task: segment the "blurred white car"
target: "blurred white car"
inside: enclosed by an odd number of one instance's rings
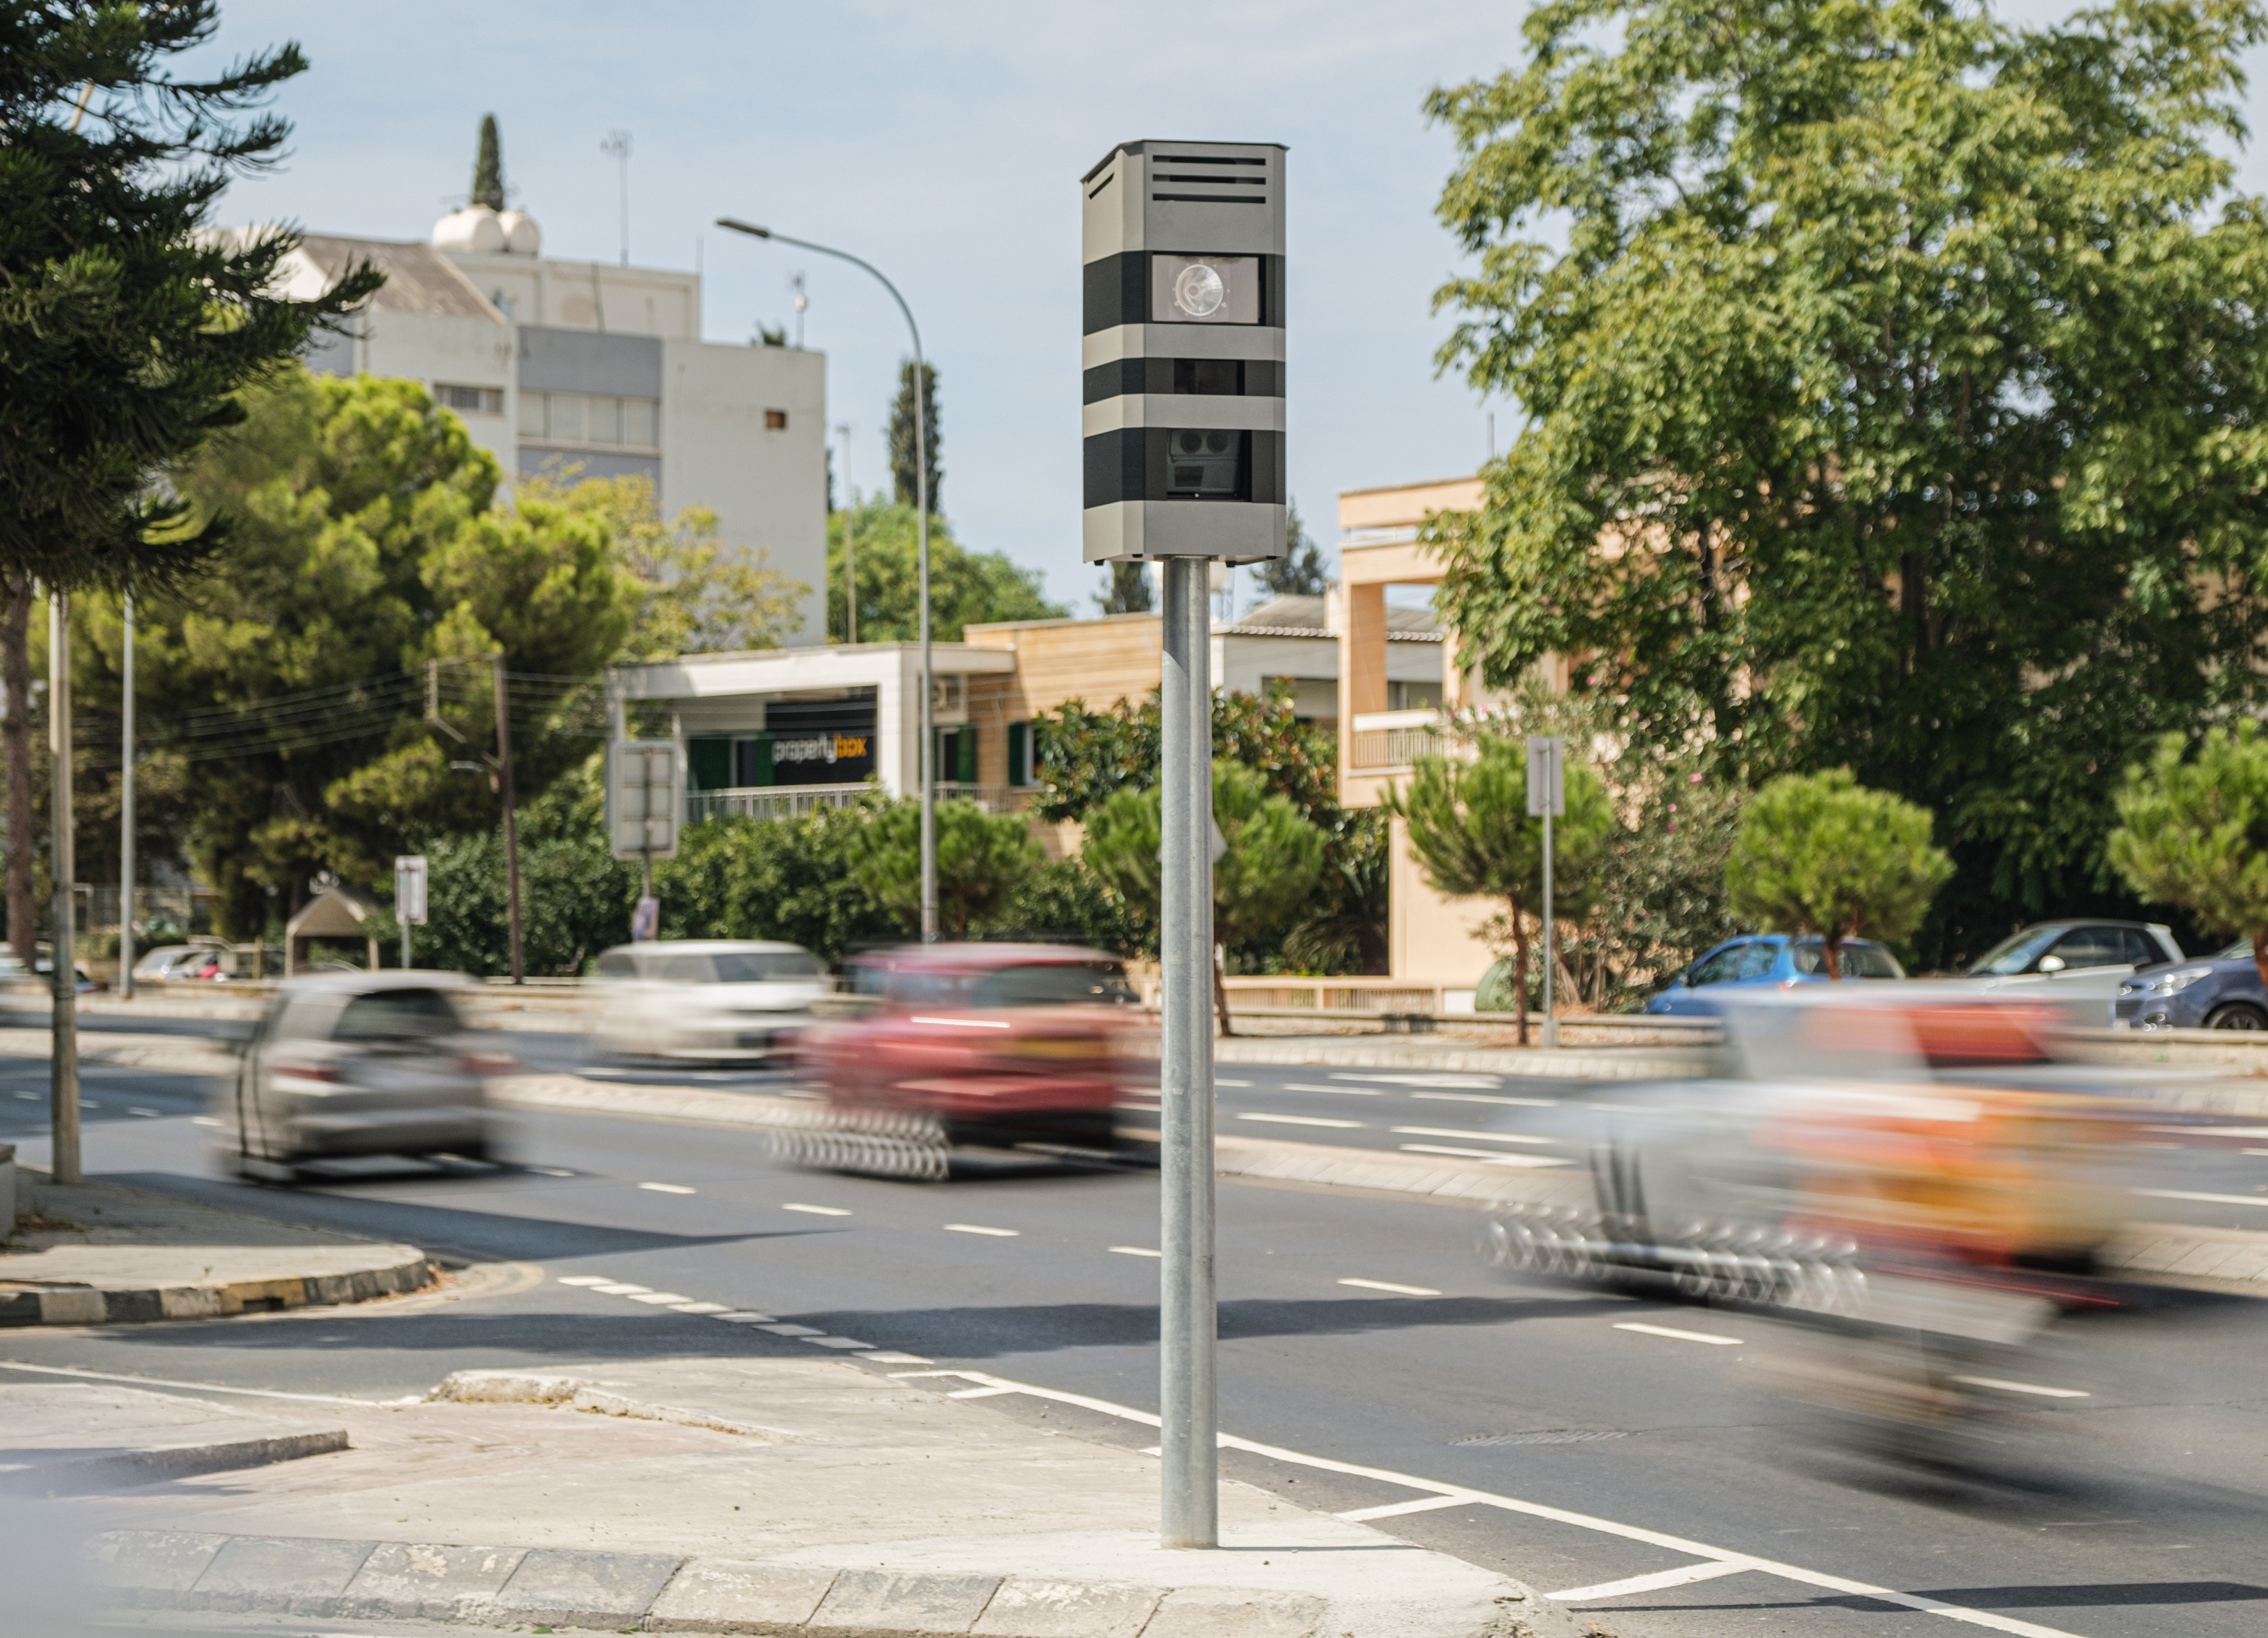
[[[511,1060],[489,1054],[458,1009],[475,987],[455,974],[399,970],[315,975],[284,983],[242,1053],[237,1074],[217,1090],[211,1112],[217,1119],[222,1167],[241,1175],[290,1180],[302,1163],[335,1157],[446,1154],[472,1160],[495,1159],[497,1133],[486,1098],[486,1080],[512,1068]]]
[[[813,1020],[814,1006],[834,988],[819,959],[799,945],[778,941],[649,941],[612,948],[600,956],[594,988],[600,999],[589,1045],[596,1056],[674,1058],[730,1062],[760,1062],[787,1054]]]

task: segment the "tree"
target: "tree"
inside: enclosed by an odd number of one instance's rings
[[[810,589],[770,566],[766,554],[746,555],[721,543],[718,518],[707,507],[688,507],[665,525],[653,479],[641,473],[593,479],[572,470],[522,480],[519,500],[555,506],[564,515],[594,517],[606,525],[616,564],[634,582],[634,607],[620,657],[644,661],[683,654],[753,651],[776,648],[802,626],[801,600]]]
[[[1256,772],[1236,762],[1218,759],[1212,764],[1212,815],[1226,846],[1212,870],[1214,937],[1217,945],[1233,945],[1292,923],[1313,892],[1324,866],[1325,836],[1287,797],[1270,790]],[[1121,788],[1089,818],[1081,859],[1150,928],[1159,927],[1160,895],[1161,792],[1154,786]],[[1218,953],[1213,961],[1216,1004],[1222,1033],[1233,1033]]]
[[[1095,599],[1103,614],[1152,613],[1154,606],[1151,580],[1143,563],[1130,562],[1113,562],[1108,565],[1108,591]]]
[[[897,506],[909,509],[917,506],[917,465],[915,404],[915,364],[909,359],[902,363],[900,388],[892,406],[887,426],[887,443]],[[921,430],[926,441],[927,504],[932,514],[941,516],[941,442],[935,368],[925,363],[921,366],[922,409],[924,419]]]
[[[845,630],[844,529],[853,531],[858,599],[858,631],[862,643],[915,641],[918,635],[918,544],[914,510],[909,505],[890,505],[872,498],[834,514],[828,520],[827,629]],[[1040,574],[1013,563],[1002,554],[970,551],[957,541],[942,518],[932,518],[931,533],[932,635],[938,642],[960,642],[965,626],[995,621],[1060,619],[1069,612],[1044,598]]]
[[[2108,855],[2111,865],[2148,901],[2180,906],[2220,934],[2248,937],[2264,983],[2268,985],[2268,745],[2256,723],[2246,719],[2231,729],[2210,729],[2190,755],[2181,735],[2163,738],[2147,767],[2131,768],[2116,801],[2120,823],[2109,838]]]
[[[1287,506],[1286,532],[1286,555],[1281,559],[1265,561],[1254,566],[1253,573],[1261,588],[1270,596],[1321,596],[1326,591],[1329,578],[1321,550],[1306,533],[1296,503]]]
[[[1394,790],[1387,805],[1407,826],[1410,849],[1434,890],[1453,897],[1481,897],[1501,900],[1506,910],[1484,927],[1484,936],[1499,950],[1509,942],[1515,955],[1514,994],[1527,995],[1529,959],[1528,916],[1542,909],[1543,820],[1527,812],[1527,755],[1524,739],[1484,731],[1473,736],[1470,757],[1420,756],[1408,782]],[[1553,912],[1557,921],[1578,922],[1594,902],[1596,870],[1616,826],[1602,782],[1586,763],[1571,758],[1564,765],[1565,814],[1554,819]],[[1519,1042],[1528,1042],[1527,1008],[1519,1008]]]
[[[1473,513],[1437,520],[1447,610],[1491,684],[1508,685],[1548,655],[1573,656],[1573,687],[1626,703],[1630,731],[1656,746],[1700,745],[1739,782],[1833,766],[1937,810],[1961,874],[1926,938],[1940,959],[2099,880],[2110,795],[2097,770],[2123,765],[2157,733],[2258,699],[2268,526],[2256,499],[2268,481],[2268,204],[2229,195],[2242,53],[2263,37],[2263,12],[2249,0],[2102,8],[2041,28],[2005,28],[1983,6],[1865,0],[1832,7],[1734,0],[1565,0],[1529,12],[1524,63],[1429,99],[1461,151],[1439,215],[1479,265],[1438,296],[1462,319],[1441,362],[1521,403],[1528,419]]]
[[[503,173],[499,129],[494,114],[483,114],[479,128],[477,153],[468,203],[500,212],[505,209],[506,189]]]
[[[192,768],[189,848],[203,877],[220,891],[224,929],[247,937],[263,925],[272,887],[289,914],[309,877],[328,868],[350,882],[375,883],[407,840],[490,829],[498,821],[497,797],[477,766],[495,735],[490,654],[502,650],[513,683],[515,775],[524,800],[583,760],[602,727],[596,704],[574,679],[591,677],[615,656],[629,628],[637,588],[617,568],[605,521],[535,494],[508,512],[494,507],[497,466],[415,382],[315,378],[293,368],[248,395],[248,422],[214,438],[179,474],[179,492],[197,518],[232,518],[231,571],[186,590],[149,592],[137,600],[137,682],[144,701],[166,702],[142,720],[151,749],[183,757]],[[84,598],[75,610],[75,674],[92,718],[118,708],[119,629],[114,602]]]
[[[1891,794],[1862,788],[1847,768],[1808,775],[1785,775],[1765,784],[1749,802],[1727,861],[1726,877],[1728,900],[1734,914],[1765,929],[1782,928],[1822,937],[1829,978],[1839,979],[1840,944],[1854,936],[1901,942],[1920,924],[1932,898],[1953,874],[1952,861],[1932,840],[1929,812]]]
[[[938,904],[941,925],[956,939],[964,939],[1003,912],[1028,878],[1044,863],[1044,854],[1027,821],[1019,814],[989,814],[974,800],[955,797],[936,805],[936,862]],[[917,932],[921,925],[919,804],[909,802],[894,804],[873,816],[852,851],[852,873],[867,893],[897,917],[907,934]]]
[[[1034,804],[1035,816],[1048,821],[1080,820],[1124,784],[1146,789],[1158,781],[1163,725],[1155,690],[1138,706],[1123,698],[1105,711],[1094,711],[1078,698],[1033,719],[1040,788]],[[1252,768],[1270,789],[1289,797],[1304,816],[1320,822],[1336,811],[1336,747],[1332,733],[1295,716],[1288,694],[1279,691],[1264,699],[1239,690],[1215,694],[1212,708],[1212,754]]]
[[[1154,943],[1154,934],[1128,904],[1119,898],[1082,858],[1075,856],[1048,862],[1026,878],[989,931],[996,935],[1069,942],[1123,955],[1136,954]]]
[[[225,519],[196,518],[159,479],[212,432],[241,418],[234,394],[365,301],[381,278],[365,264],[313,300],[287,296],[278,272],[298,236],[280,228],[228,236],[207,231],[211,209],[233,176],[279,158],[290,128],[274,116],[238,117],[307,66],[295,45],[254,53],[205,77],[175,78],[170,61],[205,46],[217,27],[216,0],[185,0],[162,6],[92,8],[0,2],[0,622],[10,825],[9,937],[21,950],[32,940],[27,613],[34,580],[52,588],[169,584],[195,571],[223,542]]]

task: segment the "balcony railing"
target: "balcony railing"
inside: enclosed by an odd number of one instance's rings
[[[686,821],[689,826],[713,819],[738,818],[773,819],[799,817],[821,809],[850,807],[879,790],[872,782],[737,788],[688,792],[686,798]],[[960,797],[976,800],[988,813],[1021,812],[1029,806],[1034,792],[1025,788],[940,782],[936,788],[939,801]]]
[[[1418,756],[1442,754],[1444,717],[1432,709],[1359,714],[1351,720],[1349,768],[1371,770],[1409,768]]]

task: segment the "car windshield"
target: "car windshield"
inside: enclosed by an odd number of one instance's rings
[[[2238,939],[2228,947],[2217,952],[2213,959],[2251,959],[2254,954],[2252,941],[2249,937]]]
[[[982,1008],[1011,1007],[1084,1003],[1130,1004],[1136,998],[1121,973],[1110,967],[1090,964],[1049,963],[1012,966],[982,975],[970,986],[969,1004]]]
[[[372,992],[353,997],[342,1010],[331,1035],[339,1042],[395,1042],[424,1039],[459,1032],[463,1027],[451,1002],[438,990],[428,988],[401,988]]]
[[[1991,950],[1966,970],[1969,976],[2007,975],[2023,973],[2046,947],[2066,929],[2052,928],[2022,929]]]
[[[1839,950],[1839,971],[1845,978],[1896,979],[1905,976],[1889,951],[1870,944],[1845,943]],[[1799,940],[1792,953],[1792,964],[1797,973],[1814,974],[1825,971],[1824,945],[1817,939]]]

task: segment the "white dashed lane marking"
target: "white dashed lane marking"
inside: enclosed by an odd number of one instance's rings
[[[1162,1252],[1157,1249],[1131,1245],[1114,1245],[1108,1248],[1110,1252],[1117,1254],[1152,1259],[1161,1259]]]
[[[615,1283],[608,1276],[594,1274],[561,1277],[556,1283],[571,1287],[600,1287]]]
[[[1469,1141],[1537,1145],[1556,1144],[1559,1140],[1548,1137],[1526,1135],[1414,1126],[1396,1126],[1389,1129],[1396,1135],[1451,1138]]]
[[[1342,1278],[1337,1282],[1339,1285],[1410,1296],[1440,1296],[1443,1292],[1435,1289],[1363,1278]]]
[[[1236,1116],[1241,1120],[1254,1122],[1340,1129],[1359,1128],[1366,1123],[1351,1120],[1259,1113],[1244,1113]]]
[[[1558,1099],[1498,1095],[1439,1091],[1419,1091],[1412,1094],[1413,1100],[1421,1101],[1448,1101],[1508,1106],[1537,1107],[1557,1107]]]
[[[796,1202],[783,1203],[782,1209],[799,1213],[826,1216],[847,1216],[853,1214],[848,1209],[816,1204]]]
[[[947,1231],[993,1238],[1018,1238],[1020,1234],[1020,1230],[990,1226],[960,1223],[950,1223],[942,1226]]]
[[[1716,1346],[1741,1345],[1742,1339],[1717,1333],[1707,1333],[1638,1322],[1617,1322],[1613,1328],[1658,1337]]]
[[[2084,1399],[2092,1397],[2088,1392],[1976,1376],[1955,1376],[1950,1380],[1963,1385],[2014,1393],[2053,1399]]]
[[[1329,1094],[1341,1096],[1382,1097],[1386,1093],[1375,1088],[1293,1083],[1285,1083],[1282,1090],[1292,1091]]]
[[[691,1186],[655,1181],[645,1181],[638,1184],[637,1187],[641,1190],[671,1194],[688,1195],[696,1194],[696,1190]]]

